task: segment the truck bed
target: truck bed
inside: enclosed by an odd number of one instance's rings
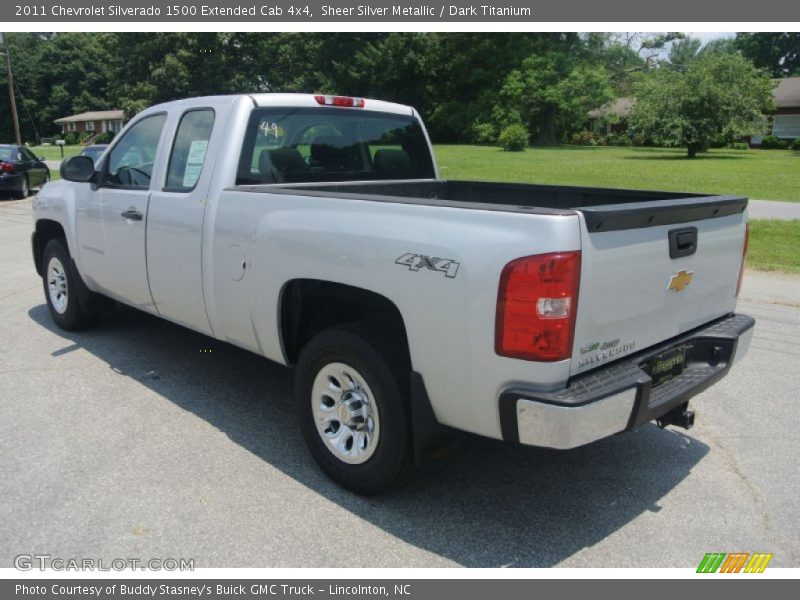
[[[373,201],[431,205],[480,210],[548,214],[572,214],[576,211],[583,212],[589,232],[600,232],[663,225],[714,218],[743,212],[747,205],[747,198],[739,196],[719,196],[704,194],[566,186],[452,180],[408,180],[404,181],[380,181],[284,184],[240,185],[234,188],[241,191],[276,193]]]

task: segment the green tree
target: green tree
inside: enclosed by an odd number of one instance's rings
[[[582,64],[575,61],[566,52],[551,52],[547,54],[526,58],[520,67],[510,72],[500,93],[501,103],[495,112],[495,119],[500,121],[500,125],[506,125],[519,120],[535,133],[537,143],[541,145],[555,145],[566,134],[582,126],[588,111],[613,99],[613,86],[603,65]]]
[[[13,71],[16,97],[22,140],[27,141],[35,140],[44,132],[48,132],[50,128],[41,118],[41,110],[44,97],[41,88],[41,82],[45,68],[40,59],[42,48],[47,42],[48,35],[33,33],[7,33],[6,38],[9,48]],[[0,69],[0,106],[4,116],[0,118],[0,140],[5,141],[13,139],[13,127],[10,110],[6,109],[8,102],[6,70],[4,63]]]
[[[719,38],[710,41],[702,47],[698,54],[700,56],[734,54],[739,52],[734,38]]]
[[[52,127],[52,121],[57,118],[85,111],[109,109],[108,91],[112,75],[108,67],[110,61],[109,50],[109,34],[91,34],[76,32],[55,34],[43,45],[39,60],[43,67],[39,88],[42,104],[40,111],[41,119]]]
[[[73,32],[53,34],[29,33],[16,33],[8,34],[15,84],[15,91],[23,139],[28,141],[57,132],[60,128],[52,122],[57,118],[83,111],[109,108],[108,93],[111,75],[108,66],[110,61],[109,46],[110,34]],[[5,138],[11,126],[10,119],[0,123],[0,130]],[[4,71],[0,83],[6,84]]]
[[[642,57],[634,46],[635,38],[621,34],[609,34],[606,42],[601,53],[601,63],[606,69],[617,96],[628,96],[632,94],[634,82],[641,72],[647,68],[647,61]]]
[[[766,74],[755,68],[751,62],[739,55],[711,55],[694,60],[684,69],[658,68],[643,79],[637,89],[636,102],[630,116],[631,128],[663,144],[686,147],[688,157],[693,158],[714,139],[721,136],[727,139],[750,133],[760,116],[772,107],[772,83]]]
[[[696,59],[701,48],[702,44],[701,39],[690,37],[686,37],[681,39],[674,41],[670,47],[668,59],[672,65],[682,67],[687,65],[691,62]]]
[[[509,72],[518,67],[526,57],[546,51],[550,47],[561,43],[566,39],[578,38],[578,34],[543,33],[539,34],[522,33],[489,34],[485,33],[436,33],[431,35],[426,76],[430,90],[428,104],[420,107],[435,140],[448,142],[469,141],[476,124],[490,122],[501,89]]]
[[[785,77],[795,75],[800,75],[800,32],[759,32],[755,33],[737,33],[735,43],[737,49],[754,63],[756,67],[767,69],[772,77]]]

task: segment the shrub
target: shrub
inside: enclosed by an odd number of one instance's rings
[[[761,149],[787,149],[789,146],[789,141],[781,139],[773,135],[769,135],[762,138]]]
[[[594,134],[590,131],[578,131],[580,132],[573,133],[569,142],[574,145],[593,145],[592,142],[596,143]]]
[[[797,151],[800,151],[800,137],[797,137],[792,143],[790,147],[790,149]]]
[[[490,123],[480,122],[476,121],[473,125],[472,130],[472,140],[476,143],[483,144],[497,142],[497,132],[495,126]]]
[[[66,145],[75,145],[77,142],[77,137],[75,133],[76,132],[69,132],[65,135],[64,140]]]
[[[501,131],[498,140],[504,151],[522,151],[527,147],[529,140],[529,133],[525,126],[521,124],[510,124]]]
[[[778,139],[774,136],[768,135],[762,138],[760,146],[761,149],[772,149],[776,147]]]
[[[93,143],[98,144],[107,144],[113,139],[113,135],[110,131],[102,132],[96,136]]]
[[[607,136],[607,141],[608,145],[617,146],[631,146],[633,143],[631,139],[628,135],[622,133],[618,134],[613,134],[613,133]]]
[[[748,150],[749,148],[749,144],[745,142],[735,142],[732,144],[732,148],[736,150]]]
[[[85,131],[79,133],[78,138],[78,143],[83,143],[91,137],[93,135],[89,132]]]

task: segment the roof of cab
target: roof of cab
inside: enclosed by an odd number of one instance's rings
[[[249,98],[258,107],[280,106],[285,107],[320,107],[313,94],[287,93],[255,93],[251,94],[223,95],[187,98],[163,103],[149,107],[146,111],[149,112],[196,106],[204,104],[221,104],[230,103],[241,98]],[[342,108],[346,110],[371,110],[390,113],[408,115],[414,114],[412,107],[374,99],[366,98],[364,108]]]
[[[250,96],[258,107],[277,106],[310,107],[319,107],[320,105],[315,98],[315,94],[281,93],[259,93]],[[413,109],[409,106],[373,99],[366,98],[363,109],[407,115],[413,114]],[[363,110],[360,108],[353,108],[350,110]]]

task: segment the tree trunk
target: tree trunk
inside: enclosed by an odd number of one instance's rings
[[[552,105],[546,107],[542,118],[540,131],[536,141],[538,145],[550,146],[557,145],[556,132],[556,107]]]
[[[696,143],[688,144],[687,148],[687,152],[688,158],[692,159],[696,158],[697,154],[701,149],[701,145]]]

